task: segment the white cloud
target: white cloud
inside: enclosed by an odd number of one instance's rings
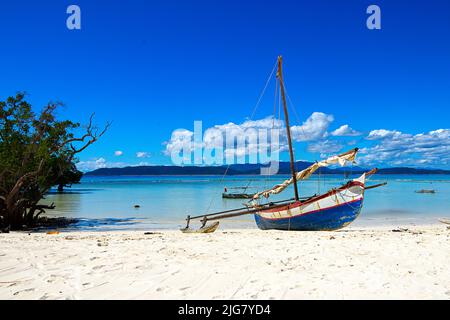
[[[320,153],[324,155],[328,155],[330,154],[339,152],[343,147],[344,146],[337,141],[335,140],[323,140],[321,141],[320,141],[308,144],[307,150],[310,152],[316,153]]]
[[[119,168],[133,166],[148,166],[152,164],[148,162],[141,162],[133,164],[128,163],[124,162],[110,162],[105,159],[106,158],[101,157],[99,158],[95,158],[90,160],[78,162],[76,165],[78,169],[79,170],[83,172],[87,172],[103,168]]]
[[[191,131],[184,129],[177,129],[172,132],[171,139],[167,142],[163,143],[166,145],[166,149],[164,150],[164,154],[169,155],[171,155],[172,151],[176,150],[180,150],[185,146],[189,146],[189,150],[191,150],[191,145],[190,143],[192,139],[194,133]]]
[[[91,160],[83,161],[78,162],[76,165],[78,169],[79,170],[83,172],[93,171],[94,170],[104,168],[123,167],[128,166],[130,165],[124,162],[108,162],[105,158],[101,157],[99,158],[95,158]]]
[[[245,148],[239,147],[225,149],[223,153],[238,155],[257,153],[259,148],[265,148],[271,145],[270,129],[279,129],[279,152],[287,150],[287,140],[284,122],[271,116],[257,120],[247,120],[240,124],[236,124],[232,122],[218,125],[204,129],[203,143],[198,147],[205,148],[226,147],[226,137],[232,136],[246,139],[246,144]],[[320,112],[315,112],[300,126],[292,126],[291,130],[293,141],[315,141],[323,138],[328,135],[327,130],[334,117]],[[171,139],[164,143],[166,147],[163,153],[170,156],[173,150],[177,151],[183,149],[192,152],[195,146],[192,142],[194,133],[192,131],[184,129],[177,129],[172,132]],[[255,143],[252,139],[261,129],[267,130],[268,134],[266,145]],[[272,151],[275,151],[272,144]]]
[[[123,152],[119,150],[118,150],[114,152],[114,155],[117,156],[122,156],[123,154]]]
[[[315,111],[302,125],[291,127],[292,138],[296,142],[308,142],[307,150],[310,152],[319,153],[325,156],[341,151],[344,145],[354,145],[359,144],[360,150],[360,155],[357,159],[361,165],[394,166],[402,165],[413,166],[448,167],[450,163],[450,129],[438,129],[427,133],[415,134],[404,133],[397,130],[379,129],[370,131],[364,140],[358,140],[346,141],[344,137],[355,137],[363,134],[355,130],[348,124],[343,125],[334,131],[328,132],[330,126],[334,120],[333,115]],[[279,120],[272,117],[268,117],[258,120],[248,120],[238,124],[231,122],[214,126],[204,129],[203,143],[197,147],[210,148],[224,146],[224,155],[243,156],[258,152],[258,147],[273,147],[269,138],[266,145],[249,140],[248,134],[244,135],[250,129],[256,132],[260,129],[279,129],[279,150],[271,150],[280,152],[287,151],[287,139],[283,120]],[[171,139],[165,143],[166,147],[164,154],[171,155],[171,150],[181,150],[184,143],[184,150],[193,152],[195,146],[192,142],[194,132],[184,129],[173,130]],[[245,146],[235,146],[227,149],[225,138],[228,134],[240,137],[244,137],[246,141]]]
[[[171,155],[173,151],[178,152],[183,149],[188,152],[192,152],[196,147],[213,149],[223,147],[225,156],[235,155],[240,156],[252,154],[256,154],[259,148],[267,148],[272,147],[272,152],[277,151],[270,144],[271,137],[270,132],[271,129],[279,129],[284,128],[284,122],[270,117],[258,120],[248,120],[240,124],[236,124],[232,122],[224,124],[216,125],[212,127],[204,129],[203,140],[201,144],[197,145],[193,143],[193,132],[185,129],[177,129],[172,132],[171,139],[164,143],[166,147],[163,153],[166,155]],[[228,142],[234,145],[231,147],[227,146],[226,137],[234,137],[239,140],[240,139],[245,142],[243,146],[238,146],[236,141],[236,145],[231,141]],[[258,142],[258,134],[261,129],[265,130],[268,134],[266,143]],[[280,143],[284,146],[286,140],[284,129],[280,133]],[[281,145],[281,149],[285,148]]]
[[[403,136],[404,134],[398,131],[388,130],[383,129],[380,129],[376,130],[372,130],[369,134],[367,138],[369,140],[376,140],[388,138],[393,138],[397,139]],[[410,136],[412,135],[407,135]]]
[[[334,120],[333,115],[326,114],[321,112],[315,112],[300,126],[291,126],[291,131],[294,141],[311,141],[316,140],[327,137],[328,135],[327,131],[329,126]]]
[[[140,151],[141,152],[137,152],[136,155],[137,158],[146,158],[150,157],[150,154],[148,152],[144,152]]]
[[[450,129],[439,129],[426,133],[414,134],[408,134],[397,131],[393,131],[382,129],[370,131],[367,139],[378,141],[374,146],[365,148],[361,150],[362,157],[359,157],[359,162],[363,164],[399,165],[412,166],[422,165],[435,166],[448,166],[450,163]]]
[[[78,162],[76,166],[77,166],[78,170],[82,171],[83,172],[90,171],[101,168],[105,168],[106,166],[106,159],[102,158],[99,158],[94,160],[82,161]]]
[[[343,125],[337,129],[331,132],[331,135],[334,136],[358,136],[362,134],[362,133],[357,131],[353,129],[348,125],[346,124],[347,125]]]
[[[143,161],[145,162],[140,162],[136,164],[130,165],[131,166],[151,166],[152,164],[148,162]]]

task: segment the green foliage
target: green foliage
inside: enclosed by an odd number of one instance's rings
[[[55,185],[65,185],[78,182],[82,174],[75,167],[76,155],[98,139],[107,130],[109,123],[101,133],[92,124],[92,115],[89,124],[84,129],[85,133],[80,137],[75,137],[74,132],[80,129],[80,124],[67,120],[60,121],[56,119],[55,113],[62,103],[50,103],[38,114],[34,113],[30,104],[26,102],[24,93],[18,93],[17,95],[0,102],[0,227],[18,229],[24,226],[32,226],[37,217],[48,207],[38,204],[48,190]]]

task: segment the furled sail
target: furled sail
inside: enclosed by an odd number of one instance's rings
[[[349,162],[354,162],[355,158],[358,151],[358,147],[349,151],[339,155],[333,156],[325,160],[315,163],[309,167],[301,171],[296,173],[296,177],[297,181],[304,180],[308,179],[315,171],[321,167],[326,167],[330,165],[338,163],[342,166],[346,165]],[[268,198],[272,194],[276,194],[280,193],[293,183],[293,178],[284,181],[282,184],[276,185],[272,188],[255,194],[252,199],[257,199],[261,196]]]

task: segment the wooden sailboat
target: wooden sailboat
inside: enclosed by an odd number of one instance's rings
[[[255,196],[264,195],[267,197],[272,193],[278,193],[284,190],[289,184],[293,184],[294,188],[294,201],[291,203],[279,208],[270,208],[259,211],[255,214],[255,220],[258,227],[264,230],[270,229],[289,230],[334,230],[344,227],[356,219],[360,212],[362,207],[364,195],[365,181],[368,174],[374,174],[376,170],[362,176],[349,182],[345,185],[321,195],[319,195],[303,202],[299,200],[297,182],[311,175],[313,171],[317,170],[321,165],[311,168],[307,168],[305,172],[296,173],[294,165],[294,154],[292,144],[288,112],[286,102],[282,69],[282,59],[280,55],[278,59],[278,75],[285,119],[289,149],[292,178],[285,182],[285,186],[276,186],[270,190],[261,193]],[[340,162],[354,161],[358,149],[354,149],[344,154],[338,155],[335,162]],[[327,160],[332,164],[333,160]],[[329,163],[323,163],[324,166]]]
[[[304,198],[299,197],[297,182],[309,178],[317,169],[338,163],[342,166],[348,163],[354,162],[358,148],[352,150],[316,163],[297,173],[295,169],[295,160],[292,143],[288,112],[285,93],[282,69],[282,58],[281,55],[278,59],[278,69],[277,76],[279,80],[280,90],[283,106],[290,158],[290,166],[292,177],[280,184],[270,189],[254,194],[251,202],[246,207],[209,214],[191,217],[187,217],[187,225],[183,232],[188,232],[190,220],[201,219],[203,230],[207,222],[249,214],[253,214],[258,227],[263,230],[273,229],[282,230],[309,230],[313,231],[334,230],[345,227],[357,218],[361,211],[363,204],[365,190],[385,185],[385,183],[372,186],[366,186],[366,179],[378,170],[376,169],[369,171],[339,187],[322,194]],[[294,193],[294,198],[287,200],[262,204],[258,203],[261,197],[268,198],[273,194],[282,193],[289,185],[293,185]]]

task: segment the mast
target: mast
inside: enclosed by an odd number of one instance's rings
[[[299,199],[297,183],[295,167],[294,160],[294,156],[291,138],[291,133],[289,121],[288,111],[286,103],[286,99],[285,95],[283,78],[282,71],[282,56],[278,56],[278,71],[277,75],[279,79],[280,83],[280,89],[282,97],[283,102],[283,106],[285,118],[285,122],[287,133],[290,157],[290,165],[291,169],[294,188],[294,192],[295,200],[298,201]]]

